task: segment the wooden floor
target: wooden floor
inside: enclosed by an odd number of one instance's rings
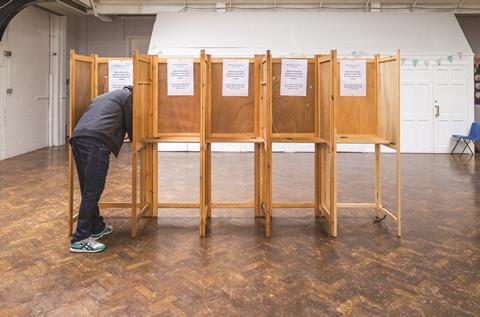
[[[480,316],[480,158],[425,155],[402,155],[403,171],[404,238],[397,239],[393,222],[372,225],[373,210],[339,210],[338,239],[329,238],[324,232],[324,223],[314,219],[312,210],[273,210],[272,239],[264,240],[263,220],[253,220],[251,210],[214,210],[206,240],[198,237],[196,210],[160,210],[161,218],[142,220],[137,239],[129,239],[129,227],[128,210],[106,211],[107,219],[116,229],[106,241],[107,251],[94,255],[70,255],[66,233],[67,175],[66,150],[62,147],[42,150],[0,162],[0,316],[48,315],[53,316],[418,316]],[[274,154],[274,201],[298,201],[313,200],[313,154],[309,153]],[[213,153],[214,200],[250,200],[253,196],[253,154]],[[160,201],[177,200],[195,201],[198,197],[198,153],[159,153]],[[340,154],[339,159],[339,201],[373,201],[373,178],[374,158],[372,154]],[[119,160],[112,159],[106,194],[108,200],[128,198],[128,149],[124,149]],[[385,205],[392,206],[394,189],[394,156],[383,155]],[[233,161],[241,168],[232,168]]]

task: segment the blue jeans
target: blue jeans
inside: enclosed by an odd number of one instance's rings
[[[104,189],[106,177],[108,172],[110,151],[108,147],[98,139],[90,137],[78,137],[71,140],[72,149],[78,174],[81,194],[81,202],[79,210],[79,215],[76,230],[73,235],[71,242],[76,242],[87,238],[93,234],[100,233],[105,228],[105,224],[99,210],[98,203]]]

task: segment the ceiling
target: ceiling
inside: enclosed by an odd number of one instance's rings
[[[271,10],[305,9],[310,10],[345,10],[376,11],[380,10],[385,11],[405,10],[416,11],[451,11],[461,13],[480,13],[480,0],[94,0],[95,8],[98,13],[105,14],[152,14],[161,11],[198,10],[214,10],[218,3],[225,3],[226,10],[240,10],[244,9]],[[83,2],[89,2],[89,0],[80,0]]]

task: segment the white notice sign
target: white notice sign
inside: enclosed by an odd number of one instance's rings
[[[222,95],[223,96],[248,96],[249,86],[249,60],[224,60],[223,63]]]
[[[281,79],[280,96],[306,96],[307,72],[307,60],[287,59],[282,59],[281,70]]]
[[[109,85],[108,89],[111,91],[117,89],[121,89],[125,86],[129,86],[133,85],[133,60],[108,60],[108,81]]]
[[[168,59],[167,64],[167,70],[168,76],[167,80],[168,86],[168,90],[167,92],[168,96],[190,96],[194,95],[194,88],[193,59]]]
[[[340,60],[340,96],[366,96],[366,60]]]

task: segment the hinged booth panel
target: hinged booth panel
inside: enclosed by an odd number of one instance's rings
[[[76,54],[73,49],[70,52],[70,79],[69,83],[70,87],[69,94],[69,123],[68,136],[71,137],[75,126],[90,104],[94,96],[94,83],[95,69],[94,56],[85,56]],[[75,166],[71,149],[69,144],[69,197],[67,215],[68,213],[68,232],[70,236],[73,232],[73,225],[78,219],[78,214],[74,215],[74,192]]]
[[[335,125],[338,138],[347,140],[351,138],[359,137],[364,138],[373,138],[377,137],[377,108],[376,99],[377,67],[376,58],[366,60],[366,96],[340,96],[340,85],[338,87],[335,98],[335,104],[336,118]],[[340,61],[336,65],[337,82],[339,85],[340,79]]]
[[[317,60],[318,64],[318,78],[317,85],[318,107],[320,124],[319,128],[320,134],[320,138],[326,142],[317,145],[315,158],[316,178],[316,194],[315,192],[316,216],[324,216],[328,220],[330,234],[335,237],[337,233],[336,222],[335,181],[336,183],[335,174],[336,153],[335,144],[334,117],[334,104],[335,88],[334,81],[336,66],[336,51],[331,51],[330,55],[319,56]]]
[[[378,87],[378,120],[377,135],[381,138],[389,142],[394,148],[399,149],[400,141],[400,126],[399,75],[399,56],[387,58],[378,58],[378,68],[377,73],[378,77],[377,81]]]
[[[209,70],[208,87],[210,91],[207,106],[206,126],[207,130],[207,141],[228,142],[238,141],[247,142],[259,136],[259,97],[258,99],[260,57],[254,58],[237,58],[233,59],[225,58],[207,58]],[[248,96],[223,96],[224,61],[235,60],[248,61],[249,65],[248,80]]]
[[[314,141],[318,134],[318,122],[315,80],[316,67],[314,58],[300,59],[298,60],[307,60],[306,96],[281,96],[281,90],[282,58],[272,58],[272,73],[271,77],[272,83],[272,108],[271,113],[272,119],[271,132],[272,141],[290,142],[295,140],[309,142],[307,139]]]
[[[133,55],[133,127],[133,136],[131,152],[132,152],[132,202],[138,202],[132,205],[132,236],[136,236],[138,223],[142,216],[156,216],[156,186],[157,168],[156,164],[157,154],[156,144],[147,143],[147,140],[152,137],[153,127],[152,113],[153,75],[152,56],[141,56],[135,51]],[[137,170],[138,160],[140,163],[140,171]],[[137,187],[137,179],[140,183]]]
[[[193,61],[193,95],[168,95],[168,68],[169,60],[173,61],[175,58],[160,58],[153,56],[153,63],[157,66],[153,75],[154,79],[154,89],[156,96],[153,101],[153,137],[157,139],[161,142],[199,142],[200,134],[200,121],[201,75],[200,58],[188,59],[184,59]]]

